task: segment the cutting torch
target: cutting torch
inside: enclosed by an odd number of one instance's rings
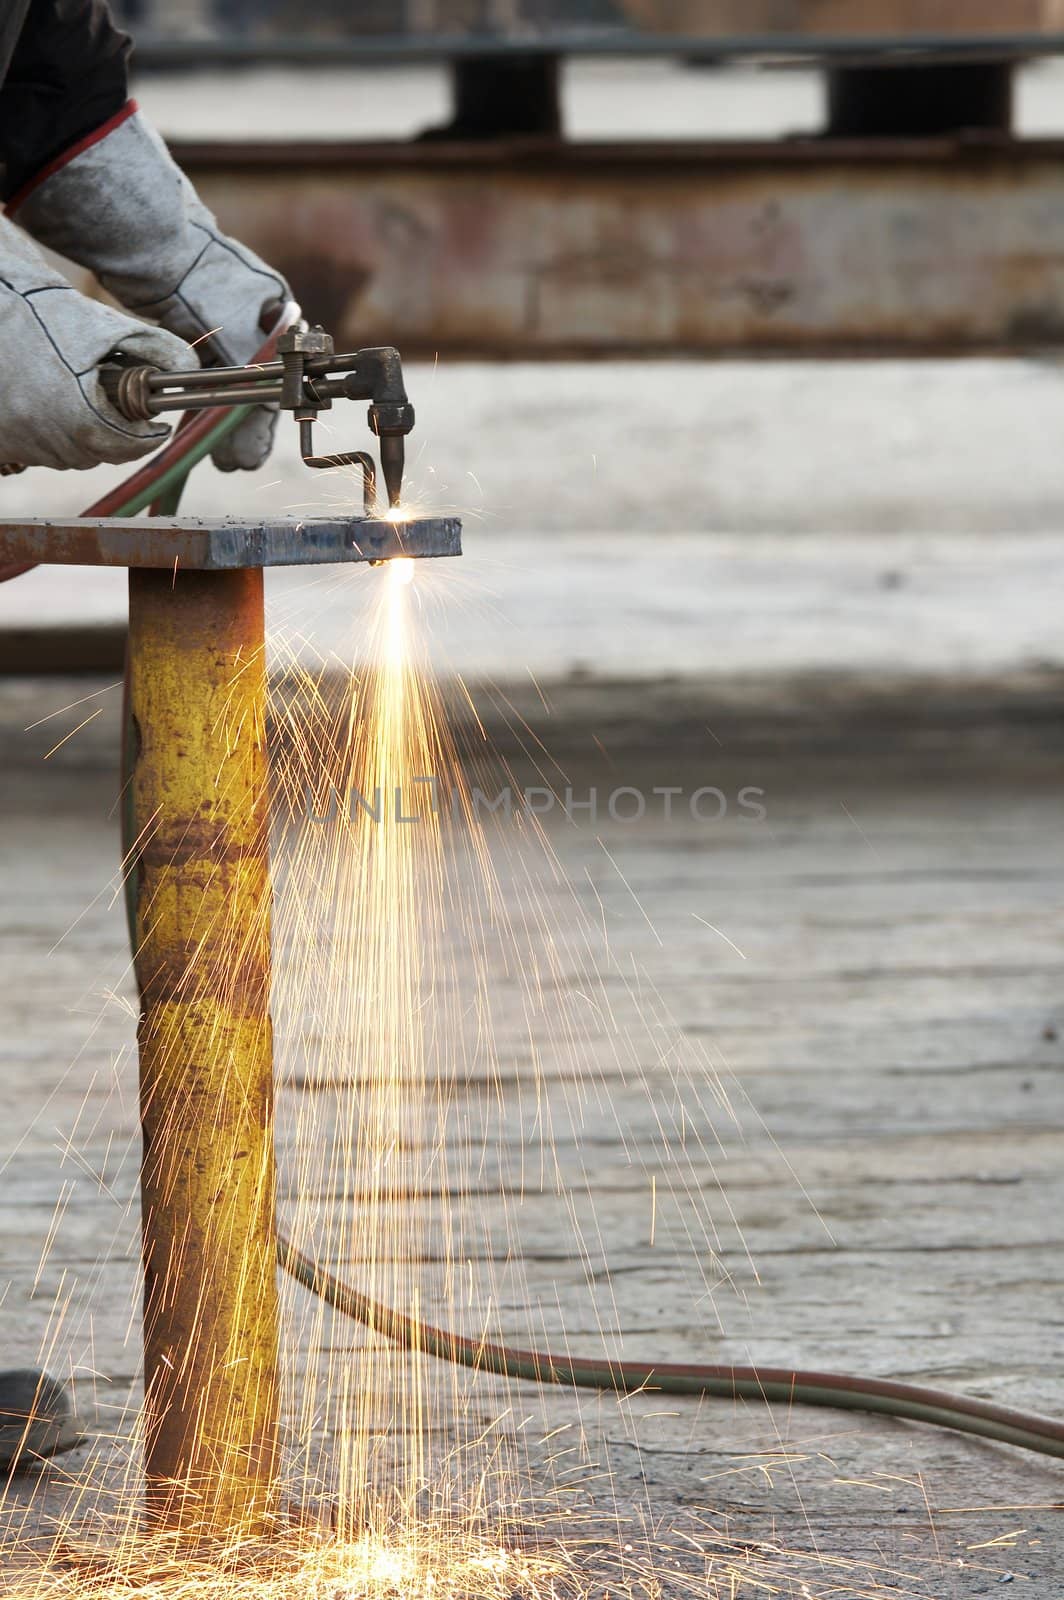
[[[170,371],[127,361],[119,351],[100,371],[109,401],[129,420],[145,420],[168,411],[197,411],[219,406],[274,405],[292,414],[298,426],[301,457],[308,467],[325,469],[353,465],[363,470],[367,510],[373,509],[377,468],[370,453],[358,450],[327,454],[315,453],[314,422],[339,399],[369,400],[368,425],[379,442],[381,471],[390,508],[399,507],[405,459],[405,438],[415,423],[414,409],[407,399],[399,353],[392,347],[368,348],[345,354],[335,354],[333,338],[320,327],[290,328],[277,339],[278,359],[246,366]]]

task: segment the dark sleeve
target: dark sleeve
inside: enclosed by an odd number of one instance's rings
[[[106,0],[31,0],[0,91],[0,160],[3,164],[0,195],[5,201],[56,157],[119,111],[128,97],[127,68],[130,40],[114,26]]]

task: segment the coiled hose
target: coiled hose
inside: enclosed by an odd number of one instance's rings
[[[610,1360],[564,1356],[468,1338],[397,1312],[357,1290],[278,1235],[278,1263],[285,1272],[340,1313],[407,1350],[514,1380],[631,1395],[642,1391],[768,1403],[799,1404],[885,1415],[963,1432],[1064,1460],[1064,1422],[940,1390],[880,1379],[798,1369]],[[150,505],[154,514],[174,514],[190,470],[242,421],[251,407],[211,408],[186,419],[165,448],[131,478],[86,509],[84,516],[132,516]],[[287,305],[256,361],[271,360],[277,336],[299,316],[298,307]],[[123,738],[123,789],[128,790],[131,742]],[[127,912],[134,946],[135,902],[127,892]],[[0,583],[31,568],[0,568]],[[128,816],[124,817],[124,850],[131,840]]]

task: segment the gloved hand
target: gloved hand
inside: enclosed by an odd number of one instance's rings
[[[86,298],[50,268],[29,240],[8,222],[0,219],[0,361],[4,375],[0,390],[0,457],[5,462],[84,470],[102,462],[121,463],[146,454],[168,437],[171,428],[160,419],[139,423],[128,422],[109,402],[99,380],[99,365],[118,348],[141,360],[171,371],[195,365],[195,357],[183,341],[160,328],[151,328],[109,307]]]
[[[152,319],[195,346],[203,365],[241,365],[255,357],[290,290],[284,280],[250,251],[224,235],[156,134],[131,101],[121,119],[105,126],[94,140],[82,144],[14,198],[7,210],[42,243],[93,271],[103,286],[132,311]],[[270,452],[277,409],[259,406],[214,452],[215,464],[224,470],[258,467]]]

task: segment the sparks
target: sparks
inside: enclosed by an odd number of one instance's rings
[[[585,1272],[596,1325],[619,1348],[622,1322],[581,1133],[590,1100],[600,1125],[611,1119],[633,1165],[644,1162],[626,1122],[650,1061],[663,1064],[670,1092],[650,1109],[659,1135],[637,1191],[650,1194],[649,1243],[663,1256],[681,1219],[692,1246],[693,1301],[741,1272],[700,1201],[707,1186],[717,1190],[712,1147],[717,1111],[730,1115],[720,1082],[643,974],[614,963],[606,938],[609,895],[631,898],[651,923],[617,860],[592,884],[603,927],[584,925],[563,888],[564,868],[543,830],[476,825],[467,806],[454,818],[434,797],[460,785],[462,758],[414,622],[412,559],[390,560],[387,584],[364,584],[357,666],[306,671],[281,637],[271,710],[275,814],[273,1015],[278,1096],[278,1194],[282,1227],[298,1244],[419,1325],[437,1320],[475,1337],[523,1337],[564,1308],[526,1274],[527,1194],[541,1197],[540,1226],[562,1271]],[[709,1600],[745,1591],[822,1593],[848,1579],[876,1585],[877,1571],[837,1560],[727,1543],[717,1527],[675,1536],[687,1544],[622,1542],[620,1512],[608,1511],[598,1463],[586,1464],[599,1506],[574,1514],[575,1448],[547,1425],[491,1371],[466,1372],[391,1345],[376,1329],[340,1327],[326,1307],[284,1279],[284,1412],[287,1443],[274,1533],[264,1545],[235,1537],[225,1548],[184,1545],[142,1531],[137,1402],[117,1408],[114,1432],[68,1480],[66,1504],[42,1547],[22,1538],[27,1574],[11,1574],[6,1591],[21,1600],[422,1600],[568,1600],[591,1593],[654,1595],[688,1552],[681,1593]],[[13,1493],[4,1513],[16,1547],[30,1518]],[[507,1032],[495,1022],[496,990],[517,995]],[[636,1441],[639,1418],[633,1396],[615,1414]],[[814,1588],[783,1589],[791,1564]],[[503,858],[514,868],[505,893],[497,869]],[[247,953],[232,949],[234,975]]]

